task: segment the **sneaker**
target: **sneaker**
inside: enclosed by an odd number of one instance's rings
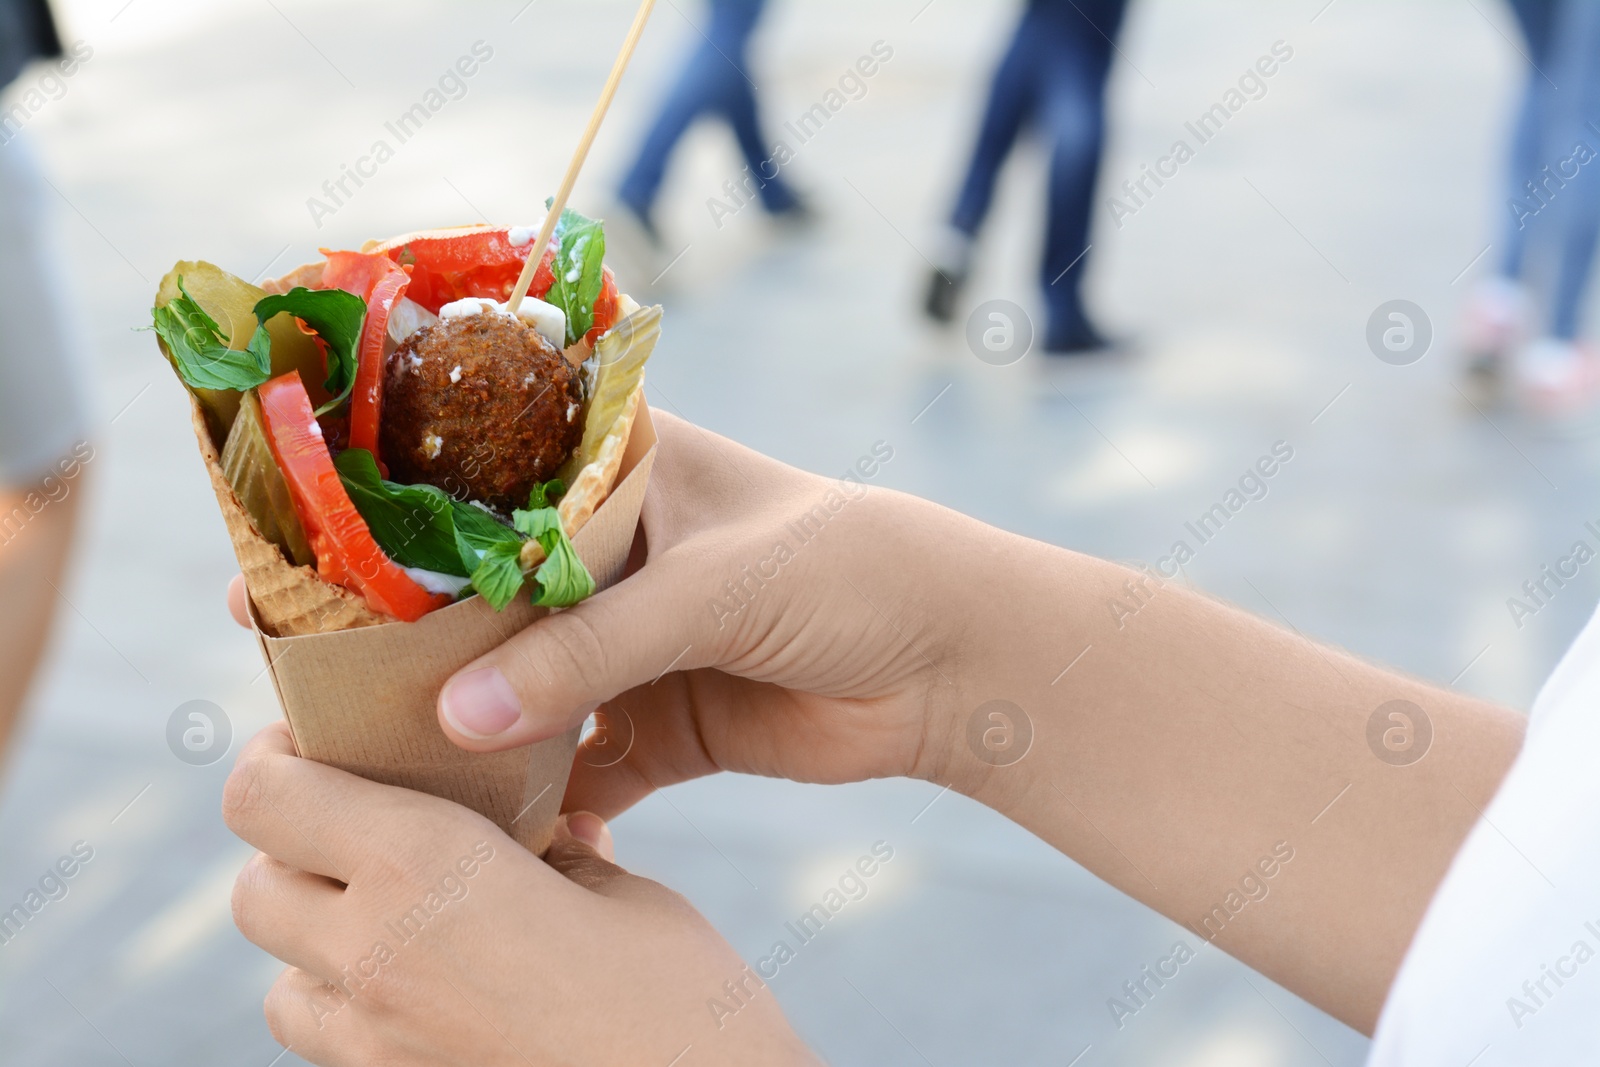
[[[1528,414],[1547,420],[1567,420],[1591,414],[1600,406],[1600,355],[1589,345],[1543,336],[1518,351],[1513,364],[1518,395]]]
[[[1035,393],[1044,400],[1077,399],[1112,393],[1127,388],[1135,368],[1132,350],[1126,345],[1099,338],[1099,343],[1092,347],[1079,347],[1064,351],[1045,350],[1030,356],[1028,361],[1033,365],[1031,373]]]
[[[1466,364],[1467,385],[1482,403],[1495,404],[1504,391],[1506,377],[1505,366],[1512,352],[1526,342],[1530,315],[1530,303],[1527,292],[1519,282],[1503,276],[1493,276],[1477,283],[1468,299],[1463,315],[1462,332],[1462,349]]]
[[[973,255],[973,238],[969,235],[948,227],[941,236],[934,260],[934,269],[929,276],[923,309],[928,318],[941,325],[947,325],[955,319],[957,303],[970,275]]]
[[[955,318],[955,306],[967,279],[964,273],[952,271],[948,268],[939,268],[930,273],[924,305],[924,311],[928,318],[941,325],[948,325]]]
[[[785,206],[778,210],[768,212],[774,223],[784,230],[796,234],[808,232],[816,228],[821,220],[821,215],[810,200],[791,192]]]
[[[1063,358],[1098,355],[1107,353],[1114,349],[1115,345],[1086,321],[1081,321],[1067,328],[1053,327],[1046,332],[1040,349],[1049,356]]]

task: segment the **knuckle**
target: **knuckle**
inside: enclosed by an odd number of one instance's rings
[[[234,832],[242,836],[243,829],[266,797],[270,758],[261,756],[247,756],[238,762],[228,777],[223,791],[222,812],[225,824]]]
[[[296,1024],[305,1022],[296,1017],[293,1002],[295,998],[290,987],[290,971],[285,970],[269,990],[263,1002],[263,1013],[273,1039],[286,1048],[299,1043],[300,1031]]]
[[[257,943],[257,935],[259,931],[258,912],[259,885],[258,881],[261,856],[258,852],[244,867],[236,877],[231,896],[231,908],[233,921],[236,927],[245,938],[253,943]]]
[[[553,678],[562,679],[586,695],[593,693],[606,676],[606,645],[586,612],[568,611],[552,617],[537,625],[544,627],[544,648],[539,651],[548,664],[546,672]],[[524,696],[539,697],[548,693],[548,687],[537,680],[536,676],[527,680]]]

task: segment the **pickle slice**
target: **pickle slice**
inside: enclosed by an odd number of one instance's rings
[[[295,565],[311,565],[314,560],[304,529],[296,512],[285,480],[269,447],[257,393],[253,389],[241,395],[239,408],[221,454],[222,469],[236,495],[263,537],[277,545]]]
[[[186,290],[228,335],[230,347],[241,350],[249,341],[256,327],[253,306],[267,295],[265,291],[207,262],[180,261],[162,280],[155,303],[160,308],[178,295],[178,280],[181,276]],[[322,355],[315,339],[301,330],[294,317],[282,312],[266,323],[271,339],[271,375],[275,377],[292,370],[299,372],[315,407],[329,398],[321,386],[325,375]],[[232,390],[193,389],[205,412],[215,441],[226,439],[239,406],[240,394]]]
[[[580,443],[558,473],[570,489],[581,470],[598,456],[609,434],[643,376],[646,363],[660,337],[662,309],[659,305],[643,308],[634,309],[600,338],[595,350],[596,376],[592,393],[586,406],[584,432]]]

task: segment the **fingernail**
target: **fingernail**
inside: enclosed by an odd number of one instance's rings
[[[569,815],[567,819],[567,828],[571,836],[593,848],[598,849],[606,831],[605,823],[599,816],[586,812],[577,812]]]
[[[506,678],[498,668],[490,667],[476,670],[459,676],[448,683],[441,697],[445,718],[465,736],[481,739],[497,736],[510,728],[522,717],[520,702]]]

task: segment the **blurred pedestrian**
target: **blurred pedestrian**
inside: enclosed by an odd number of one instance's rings
[[[1468,303],[1464,336],[1472,379],[1491,399],[1507,376],[1517,396],[1536,414],[1559,417],[1584,413],[1600,402],[1600,353],[1578,339],[1582,305],[1600,235],[1600,5],[1591,0],[1509,0],[1526,41],[1525,86],[1510,145],[1506,219],[1497,274],[1479,283]]]
[[[958,297],[969,276],[977,234],[989,210],[1001,168],[1025,127],[1034,129],[1050,153],[1043,255],[1040,276],[1048,317],[1043,337],[1043,350],[1057,355],[1088,354],[1104,350],[1108,343],[1092,323],[1083,306],[1082,283],[1086,271],[1091,208],[1104,142],[1104,96],[1117,35],[1122,23],[1127,0],[1030,0],[995,75],[973,154],[949,222],[949,230],[929,282],[924,310],[938,323],[954,319]]]
[[[802,222],[810,217],[809,208],[772,164],[771,144],[764,135],[754,95],[755,83],[748,70],[748,44],[766,5],[766,0],[709,0],[710,21],[688,59],[618,192],[620,204],[657,250],[662,240],[654,216],[654,206],[670,157],[685,133],[698,118],[715,114],[730,126],[746,164],[746,176],[738,185],[752,185],[764,208],[773,216]]]
[[[50,192],[23,127],[33,113],[26,94],[0,97],[0,607],[0,755],[9,737],[45,644],[72,535],[79,521],[81,468],[94,457],[87,436],[87,408],[79,366],[83,347],[69,301],[59,251],[47,221]],[[0,0],[0,91],[14,82],[33,60],[61,57],[61,44],[45,0]]]

